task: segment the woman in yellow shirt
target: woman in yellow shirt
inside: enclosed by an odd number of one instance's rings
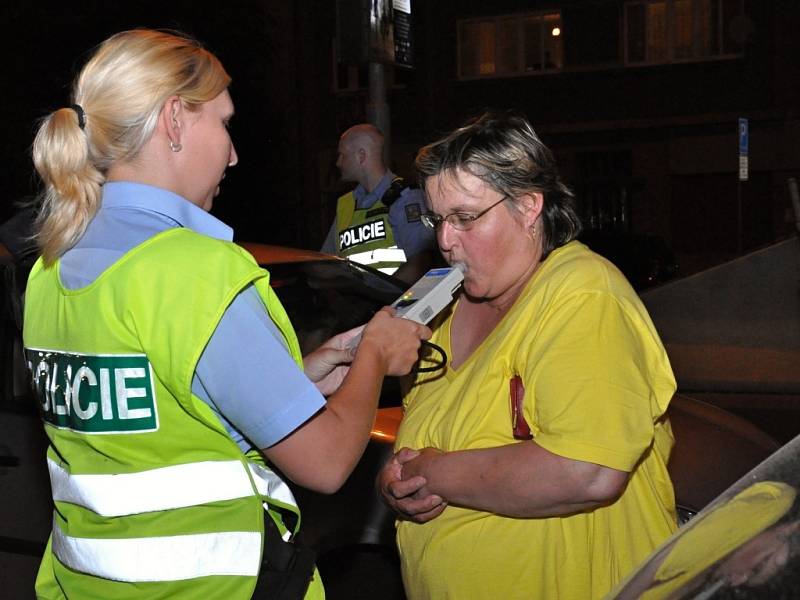
[[[398,434],[397,453],[378,477],[385,501],[400,514],[397,533],[405,587],[410,599],[598,598],[605,594],[676,529],[674,493],[665,467],[673,441],[668,422],[662,418],[676,386],[664,348],[637,294],[614,266],[575,240],[581,228],[571,193],[559,178],[554,160],[524,117],[488,113],[421,150],[415,163],[430,206],[423,220],[436,230],[440,248],[447,261],[465,266],[464,289],[451,311],[439,323],[433,339],[450,357],[442,372],[420,374],[404,402],[405,415]]]

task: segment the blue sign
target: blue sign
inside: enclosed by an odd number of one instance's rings
[[[747,156],[749,148],[749,123],[747,118],[738,118],[738,132],[739,154],[741,156]]]

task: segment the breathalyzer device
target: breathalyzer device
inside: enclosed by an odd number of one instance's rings
[[[391,305],[396,310],[396,316],[408,319],[426,325],[442,310],[452,302],[455,293],[464,280],[463,267],[459,262],[452,267],[438,268],[431,269],[416,282]]]
[[[435,268],[430,270],[424,275],[405,292],[391,304],[395,311],[395,316],[411,320],[426,325],[440,312],[452,302],[455,293],[463,281],[464,277],[464,266],[460,263],[455,263],[453,267]],[[361,334],[351,339],[347,346],[351,350],[357,347],[361,339]]]

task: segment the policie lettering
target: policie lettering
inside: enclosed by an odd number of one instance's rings
[[[386,239],[386,226],[384,220],[380,219],[348,228],[339,234],[339,242],[340,250],[346,250],[354,246],[375,240]]]
[[[68,353],[59,351],[25,348],[27,364],[31,374],[33,387],[41,406],[42,416],[45,421],[59,428],[85,433],[130,433],[158,430],[158,417],[151,365],[145,355],[95,355]]]

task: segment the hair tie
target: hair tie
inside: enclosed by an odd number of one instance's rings
[[[86,122],[84,109],[78,104],[73,104],[69,107],[77,114],[78,120],[79,128],[83,130]]]

